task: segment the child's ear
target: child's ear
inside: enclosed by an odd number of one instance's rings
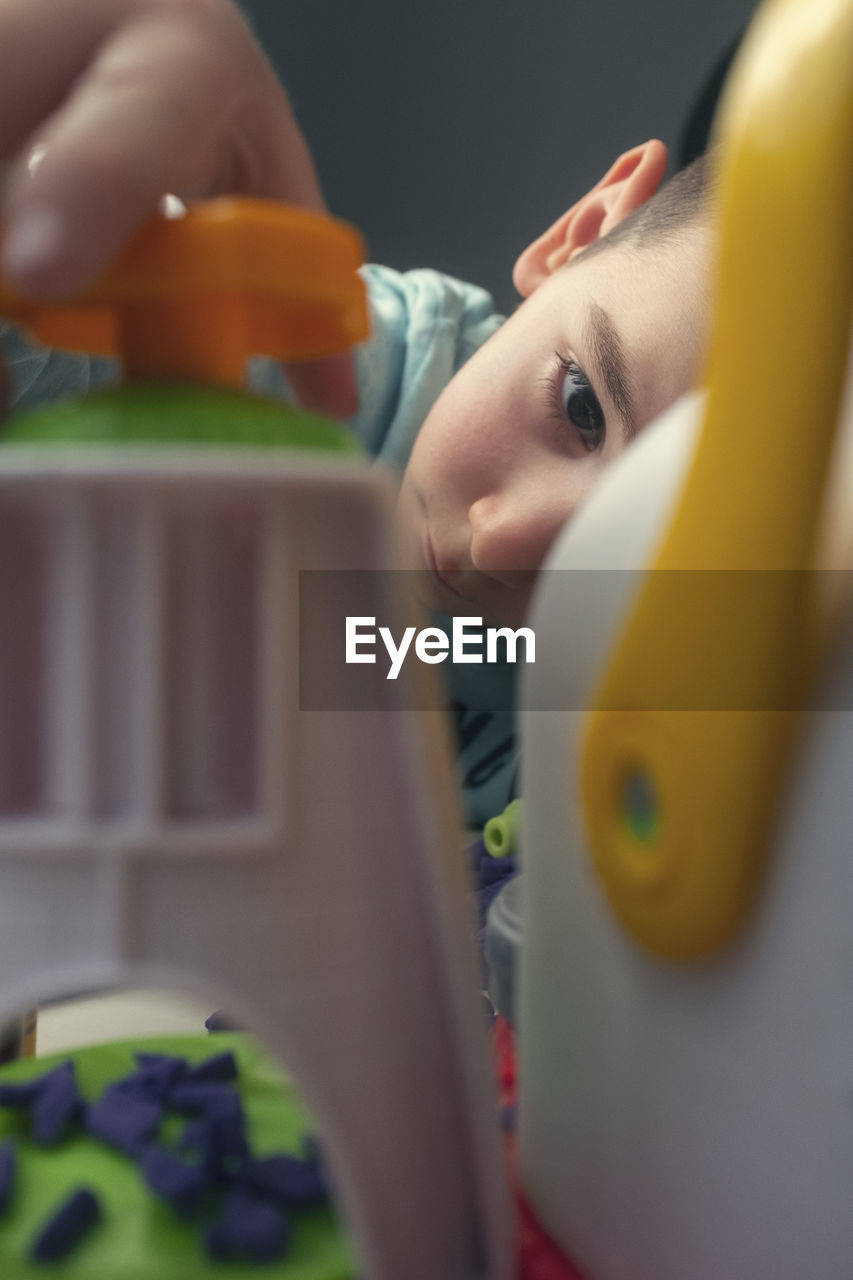
[[[514,266],[513,283],[522,296],[527,297],[549,276],[583,248],[602,236],[653,195],[662,181],[667,165],[667,152],[663,142],[651,140],[622,154],[598,183],[522,253]]]

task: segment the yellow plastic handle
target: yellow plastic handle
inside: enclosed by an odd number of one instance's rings
[[[296,362],[341,351],[369,336],[366,291],[357,271],[364,258],[363,242],[353,227],[323,215],[260,199],[219,198],[191,207],[184,218],[157,217],[144,227],[111,270],[86,293],[60,304],[30,304],[0,280],[0,313],[21,323],[43,342],[55,347],[121,356],[129,378],[176,378],[240,385],[247,355],[267,355]]]
[[[674,518],[602,680],[586,729],[582,768],[583,801],[594,862],[617,916],[635,940],[656,954],[679,961],[709,954],[732,938],[754,904],[810,663],[809,565],[848,356],[853,278],[853,164],[853,4],[848,0],[771,0],[761,11],[746,40],[725,100],[721,124],[721,237],[716,325],[711,351],[707,413],[695,459]]]

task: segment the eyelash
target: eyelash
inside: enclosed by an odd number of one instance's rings
[[[561,424],[579,438],[582,445],[587,452],[595,452],[604,442],[606,431],[606,423],[603,411],[586,374],[575,360],[559,351],[554,350],[555,361],[552,374],[548,380],[549,397],[553,414]],[[599,438],[593,442],[588,439],[584,431],[569,419],[563,396],[563,386],[566,375],[569,375],[579,390],[588,389],[601,420],[601,430]]]

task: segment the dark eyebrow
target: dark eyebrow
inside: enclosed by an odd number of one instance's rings
[[[594,300],[590,305],[588,319],[588,334],[590,350],[596,374],[604,382],[613,405],[622,422],[626,444],[637,434],[636,414],[633,402],[622,341],[609,313]]]

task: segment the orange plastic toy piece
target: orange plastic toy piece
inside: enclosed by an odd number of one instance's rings
[[[258,199],[218,198],[192,208],[181,218],[158,217],[146,226],[114,265],[90,290],[64,303],[33,304],[0,283],[0,313],[16,320],[48,346],[121,357],[128,379],[188,380],[238,386],[243,383],[245,358],[254,354],[294,361],[307,360],[346,349],[369,336],[366,290],[356,271],[365,256],[360,234],[347,224],[313,212]]]

